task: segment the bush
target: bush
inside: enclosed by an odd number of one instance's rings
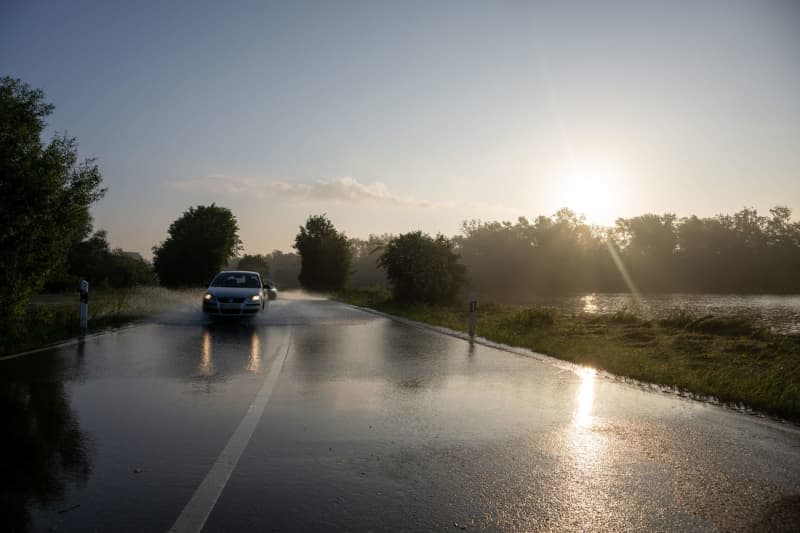
[[[418,231],[392,238],[384,248],[382,254],[378,260],[378,265],[386,270],[387,277],[392,287],[393,298],[398,302],[406,303],[443,304],[453,302],[466,280],[465,269],[453,248],[452,242],[440,234],[435,238]]]

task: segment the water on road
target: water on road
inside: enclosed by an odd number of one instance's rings
[[[163,531],[476,530],[543,531],[674,530],[796,530],[800,522],[800,432],[797,428],[605,379],[591,370],[556,365],[407,325],[325,300],[300,299],[271,302],[268,311],[250,322],[209,323],[197,312],[176,313],[148,324],[89,339],[84,343],[0,362],[0,399],[4,416],[2,509],[4,530],[65,531]]]

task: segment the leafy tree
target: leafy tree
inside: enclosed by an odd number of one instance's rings
[[[49,277],[45,286],[45,290],[56,291],[76,288],[80,279],[87,279],[92,287],[130,288],[139,285],[154,285],[156,281],[152,265],[136,252],[127,252],[119,248],[111,250],[105,230],[98,230],[84,239],[74,241],[70,248],[66,262]],[[91,233],[91,225],[86,231]]]
[[[152,265],[139,254],[135,252],[128,252],[118,248],[111,251],[106,257],[106,262],[104,270],[105,277],[104,283],[113,288],[128,288],[143,285],[154,285],[156,282],[155,274]]]
[[[196,286],[207,284],[211,279],[241,248],[236,218],[229,209],[212,204],[208,206],[191,207],[169,226],[167,239],[159,245],[153,248],[154,260],[154,267],[160,282],[167,287]]]
[[[676,272],[674,259],[678,241],[678,236],[676,228],[676,217],[673,213],[659,216],[651,213],[626,219],[617,219],[617,237],[626,244],[623,254],[631,275],[639,286],[655,291],[668,290],[675,285],[674,276]]]
[[[379,251],[392,239],[391,235],[385,234],[380,236],[370,235],[368,239],[350,238],[349,241],[353,257],[353,264],[348,282],[348,286],[352,288],[384,288],[388,286],[388,282],[385,271],[378,267],[377,261],[380,256]]]
[[[532,222],[521,216],[516,223],[468,221],[463,224],[458,249],[474,285],[484,296],[514,302],[528,301],[533,295],[598,290],[613,290],[622,288],[618,273],[605,245],[604,234],[600,229],[587,225],[583,219],[568,209],[561,209],[551,217],[539,216]]]
[[[74,243],[71,247],[68,254],[68,273],[78,279],[86,279],[93,286],[103,283],[107,276],[106,269],[108,265],[108,257],[110,253],[110,248],[105,230],[98,230],[87,239]]]
[[[451,241],[441,235],[434,238],[427,234],[417,231],[397,236],[389,241],[378,261],[379,266],[385,269],[392,288],[393,296],[396,301],[407,303],[417,302],[431,304],[447,303],[455,299],[466,279],[465,270]]]
[[[44,93],[17,79],[3,76],[0,80],[0,315],[18,317],[23,313],[30,297],[41,289],[50,274],[64,262],[71,243],[84,232],[90,220],[89,206],[103,196],[105,190],[100,187],[102,176],[93,158],[78,162],[77,141],[65,135],[57,135],[46,145],[42,144],[41,135],[46,125],[45,118],[52,113],[54,106],[44,101]]]
[[[253,271],[259,273],[263,279],[269,278],[270,268],[267,256],[259,254],[255,255],[244,254],[239,261],[237,267],[240,270]]]
[[[329,291],[342,289],[346,284],[350,271],[352,260],[352,253],[346,236],[337,230],[325,214],[310,216],[307,220],[305,226],[301,226],[299,232],[296,237],[294,247],[301,256],[301,267],[299,277],[300,284],[307,289],[317,291]]]
[[[271,278],[278,288],[284,289],[295,288],[299,286],[298,281],[301,265],[301,259],[299,255],[295,253],[285,253],[279,250],[275,250],[267,256],[270,269]]]

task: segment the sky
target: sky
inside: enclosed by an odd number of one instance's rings
[[[165,239],[168,225],[191,206],[215,203],[230,208],[237,218],[246,253],[289,251],[298,229],[310,214],[326,213],[337,228],[354,237],[419,230],[455,236],[463,219],[502,220],[551,215],[564,206],[585,214],[589,223],[611,225],[615,219],[649,212],[707,216],[753,207],[766,214],[770,206],[787,205],[800,215],[800,3],[793,0],[648,1],[612,2],[527,1],[113,2],[51,2],[4,0],[0,5],[0,72],[42,89],[55,107],[44,138],[63,131],[78,138],[81,157],[96,157],[109,192],[92,209],[96,228],[106,228],[111,245],[149,255],[152,247]]]

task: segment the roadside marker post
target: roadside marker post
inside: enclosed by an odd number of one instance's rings
[[[89,283],[85,280],[81,280],[80,285],[80,322],[81,334],[85,336],[88,324],[88,299]]]
[[[469,337],[475,337],[476,323],[477,299],[476,294],[474,291],[470,293],[469,314]]]

